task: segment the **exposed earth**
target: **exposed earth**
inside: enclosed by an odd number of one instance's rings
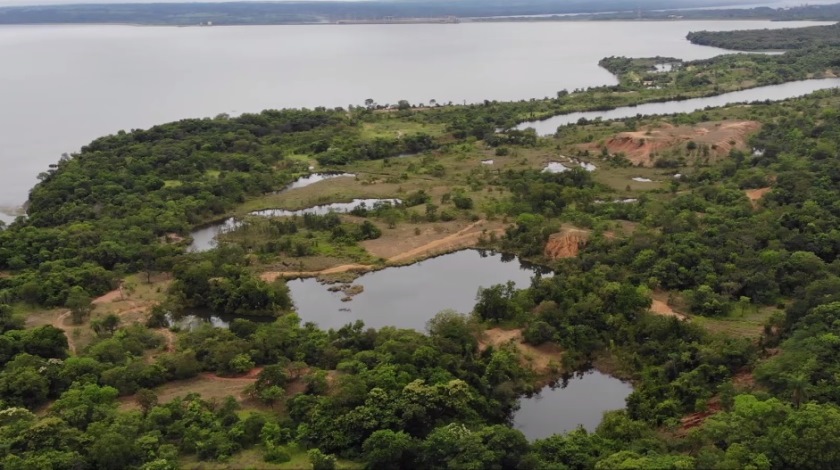
[[[692,126],[674,126],[667,123],[655,128],[617,134],[603,143],[610,154],[624,154],[627,159],[635,165],[650,167],[654,165],[655,156],[674,150],[680,150],[685,153],[705,157],[702,148],[707,146],[709,158],[719,158],[728,155],[732,149],[747,150],[747,139],[760,128],[761,124],[754,121],[724,121],[702,123]],[[601,149],[597,143],[582,145],[584,149],[597,152]]]

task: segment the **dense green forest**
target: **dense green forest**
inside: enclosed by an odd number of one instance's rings
[[[349,109],[287,110],[188,120],[102,137],[43,173],[30,195],[28,215],[0,231],[0,462],[8,469],[338,468],[525,469],[699,468],[832,468],[836,466],[840,408],[837,344],[840,309],[840,90],[830,90],[779,103],[763,102],[672,116],[575,123],[546,138],[512,128],[529,117],[702,95],[820,75],[840,65],[836,48],[810,46],[778,56],[730,55],[691,63],[672,58],[605,58],[600,64],[618,76],[618,86],[566,92],[541,100],[461,106],[379,106],[373,102]],[[554,276],[535,276],[525,290],[507,284],[479,290],[472,312],[442,311],[430,319],[424,332],[394,328],[370,329],[360,322],[325,331],[296,314],[294,300],[281,271],[298,276],[348,261],[384,269],[388,261],[372,254],[370,242],[419,236],[428,228],[480,221],[497,223],[501,231],[481,235],[480,244],[542,264]],[[593,367],[633,382],[625,410],[607,412],[595,431],[577,430],[530,442],[511,422],[521,396]],[[252,209],[292,208],[359,197],[390,197],[402,201],[338,214],[274,218],[247,216]],[[191,230],[235,214],[244,221],[209,252],[187,252]],[[310,187],[306,197],[282,189],[313,167],[354,173],[355,177]],[[589,236],[570,257],[548,256],[546,245],[570,226]],[[181,327],[176,318],[195,312],[230,315],[230,325]],[[596,163],[598,171],[543,172],[544,164],[569,156]],[[547,371],[534,368],[522,356],[523,347],[562,350]],[[522,343],[487,344],[481,335],[488,329],[521,330]],[[632,152],[660,141],[663,130],[681,136],[642,158]],[[678,312],[670,315],[652,314],[655,301]],[[130,298],[124,311],[108,309],[122,297]],[[658,180],[638,185],[630,177],[641,174]],[[678,65],[668,72],[655,70],[662,61]],[[632,135],[632,146],[613,150]]]
[[[840,24],[825,26],[816,26],[800,28],[792,28],[718,32],[702,31],[689,33],[687,39],[693,43],[701,45],[748,51],[763,50],[790,50],[814,47],[837,47],[840,43]]]

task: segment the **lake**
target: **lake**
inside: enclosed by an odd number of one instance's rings
[[[840,87],[840,78],[805,80],[755,88],[728,93],[715,96],[677,101],[670,101],[658,103],[649,103],[636,106],[629,106],[603,111],[580,112],[558,115],[544,120],[525,122],[516,127],[519,129],[534,128],[539,135],[553,135],[559,126],[577,123],[581,119],[594,120],[599,118],[605,120],[623,119],[640,115],[658,115],[693,112],[710,107],[719,107],[737,103],[770,100],[781,100],[803,96],[815,91]]]
[[[580,425],[592,433],[600,423],[604,412],[625,408],[627,398],[633,390],[632,385],[606,374],[594,370],[573,376],[565,384],[561,383],[553,387],[547,386],[534,396],[520,399],[520,408],[514,415],[514,427],[522,431],[529,440],[546,438],[552,435],[572,431]]]
[[[37,176],[65,152],[74,152],[98,136],[185,118],[254,112],[267,108],[359,105],[368,97],[384,104],[406,99],[414,103],[525,99],[555,95],[558,90],[615,84],[614,77],[596,64],[603,56],[671,56],[688,60],[709,58],[725,51],[691,44],[684,38],[689,31],[795,27],[820,23],[749,21],[689,21],[681,22],[621,22],[457,24],[450,25],[264,26],[189,28],[104,25],[0,26],[0,169],[0,207],[7,211],[23,203]]]
[[[342,302],[343,292],[328,292],[329,286],[312,279],[291,280],[287,282],[299,316],[303,321],[317,323],[322,329],[337,328],[362,319],[366,326],[376,328],[388,326],[426,331],[426,322],[442,310],[452,309],[462,313],[470,313],[475,305],[477,289],[513,281],[519,289],[529,287],[531,279],[540,268],[523,263],[515,257],[479,250],[465,250],[426,260],[404,267],[394,267],[362,275],[352,283],[364,287],[364,291],[349,302]]]

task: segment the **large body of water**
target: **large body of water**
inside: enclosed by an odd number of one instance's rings
[[[719,49],[693,45],[684,39],[689,31],[793,27],[817,23],[750,21],[689,21],[681,22],[597,22],[529,24],[512,23],[492,24],[317,26],[262,26],[192,28],[116,26],[0,26],[0,207],[10,208],[22,204],[37,176],[65,152],[71,153],[98,136],[184,118],[255,112],[267,108],[361,105],[367,97],[386,104],[405,99],[415,103],[526,99],[554,95],[557,91],[616,83],[614,77],[596,64],[603,56],[671,56],[689,60],[708,58],[725,52]]]
[[[639,115],[661,115],[679,113],[689,113],[709,107],[719,107],[737,103],[770,100],[782,100],[802,96],[820,90],[840,87],[840,78],[805,80],[743,90],[709,97],[697,98],[679,101],[670,101],[658,103],[649,103],[636,106],[627,106],[604,111],[578,112],[560,115],[540,121],[525,122],[516,127],[520,129],[534,128],[539,135],[549,135],[554,134],[559,126],[577,123],[581,119],[591,120],[598,119],[609,120],[630,118]]]

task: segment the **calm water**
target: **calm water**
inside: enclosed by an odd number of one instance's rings
[[[324,215],[333,212],[346,213],[363,206],[372,209],[378,204],[383,203],[395,205],[402,202],[398,199],[355,199],[350,202],[325,204],[298,210],[271,209],[252,212],[249,215],[267,217],[284,217],[299,216],[307,214]],[[201,252],[215,248],[217,244],[216,238],[219,234],[231,231],[241,227],[241,221],[232,217],[222,221],[202,227],[191,233],[193,241],[187,251],[194,252]],[[316,183],[325,179],[315,179],[309,178],[307,185]],[[300,183],[299,179],[294,185]],[[286,190],[295,188],[290,187]]]
[[[197,28],[110,26],[0,26],[0,190],[0,206],[15,207],[23,203],[38,174],[57,161],[63,152],[74,152],[94,138],[120,130],[145,127],[182,118],[253,112],[268,108],[361,105],[367,97],[386,104],[405,99],[415,103],[522,99],[555,95],[556,91],[616,83],[614,77],[596,65],[603,56],[671,56],[690,60],[708,58],[724,52],[718,49],[692,45],[684,39],[689,31],[793,27],[813,23],[745,21],[516,24],[305,26],[264,26]]]
[[[386,325],[425,331],[427,321],[440,311],[450,308],[462,313],[470,313],[475,305],[476,295],[479,288],[514,281],[518,288],[528,287],[538,268],[524,264],[514,257],[506,257],[501,254],[476,250],[466,250],[426,260],[406,267],[391,268],[362,275],[353,284],[364,286],[364,291],[349,302],[341,302],[345,294],[329,292],[328,287],[314,279],[290,280],[288,284],[299,315],[303,321],[317,323],[322,329],[337,328],[362,319],[368,327],[380,328]]]
[[[708,107],[718,107],[736,103],[769,100],[782,100],[802,96],[820,90],[840,87],[840,78],[830,78],[828,79],[814,79],[756,88],[729,93],[711,97],[690,99],[681,101],[672,101],[623,107],[605,111],[579,112],[560,115],[545,120],[527,122],[520,124],[518,129],[533,128],[541,135],[549,135],[554,134],[559,126],[576,123],[581,119],[593,120],[599,118],[604,120],[621,119],[642,115],[656,115],[693,112]]]
[[[601,423],[603,412],[625,408],[625,399],[634,390],[630,384],[597,371],[591,371],[569,379],[565,387],[545,387],[539,394],[520,400],[520,409],[514,414],[514,426],[523,432],[529,440],[545,438],[558,433],[569,432],[582,425],[587,431],[593,431]]]

